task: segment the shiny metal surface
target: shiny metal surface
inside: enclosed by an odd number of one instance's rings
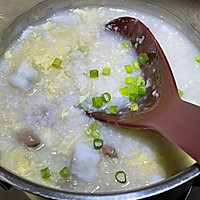
[[[200,49],[200,1],[196,0],[141,0],[80,0],[76,1],[72,0],[47,0],[43,2],[40,0],[29,1],[23,0],[0,0],[1,5],[0,8],[0,54],[4,52],[6,48],[15,37],[25,28],[27,24],[32,24],[58,10],[67,7],[96,6],[105,6],[135,9],[148,13],[167,21],[169,23],[178,28]],[[34,200],[43,199],[33,195],[39,195],[47,198],[64,200],[65,199],[113,199],[141,199],[149,197],[148,199],[155,199],[151,196],[161,194],[155,198],[156,200],[163,199],[174,199],[189,188],[192,183],[193,179],[199,175],[200,171],[198,166],[194,165],[173,177],[167,180],[149,187],[122,193],[96,195],[92,194],[91,195],[85,194],[76,194],[48,188],[33,183],[19,177],[0,167],[0,179],[5,181],[10,184],[29,193],[29,196]],[[40,2],[42,3],[21,16],[17,17],[28,10],[31,7]],[[15,22],[10,26],[11,22],[16,18]]]
[[[193,180],[196,176],[200,174],[199,168],[194,165],[182,172],[171,178],[161,182],[158,184],[152,185],[148,187],[142,188],[138,190],[134,190],[129,192],[109,193],[101,194],[87,194],[67,192],[62,191],[45,187],[28,181],[11,173],[0,167],[0,175],[1,179],[14,186],[27,192],[29,192],[42,197],[54,199],[58,200],[71,199],[77,200],[84,199],[90,200],[91,199],[95,200],[102,199],[106,199],[110,200],[117,199],[130,199],[135,200],[142,199],[156,195],[160,194],[165,195],[164,193],[178,186],[182,185],[182,188],[176,188],[173,193],[171,190],[168,196],[174,197],[174,199],[178,198],[182,191],[186,191],[191,185]],[[36,197],[31,195],[29,196],[34,200],[38,199],[38,200],[43,198]],[[156,200],[164,198],[161,197]]]

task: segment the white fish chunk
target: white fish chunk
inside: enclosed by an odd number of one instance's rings
[[[18,69],[10,76],[9,81],[13,86],[21,89],[25,91],[28,91],[36,82],[39,76],[37,71],[33,68],[28,66],[27,61],[23,61],[20,65]]]
[[[30,82],[35,83],[37,81],[38,77],[38,72],[33,68],[28,66],[23,62],[22,62],[19,68],[18,68],[16,73],[22,76],[28,80]]]
[[[61,24],[62,25],[72,25],[76,24],[79,19],[79,17],[75,15],[69,14],[66,14],[62,15],[58,15],[51,18],[52,22]]]
[[[27,91],[29,90],[29,83],[27,79],[22,76],[18,74],[12,74],[9,79],[9,81],[13,86],[24,90]]]
[[[100,160],[100,155],[97,151],[93,149],[89,146],[85,144],[78,144],[76,147],[73,160],[71,167],[71,172],[83,180],[88,182],[93,180],[98,177],[97,166]]]

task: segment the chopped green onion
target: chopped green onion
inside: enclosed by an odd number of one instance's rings
[[[131,111],[136,111],[140,108],[139,107],[137,103],[134,103],[131,105],[130,106]]]
[[[139,93],[138,86],[136,85],[134,85],[130,87],[130,94],[132,94],[136,96],[140,95],[137,93]]]
[[[134,69],[140,69],[140,63],[137,61],[131,61],[131,67]]]
[[[107,76],[111,75],[110,74],[110,69],[108,68],[103,68],[102,75]]]
[[[101,131],[97,130],[98,126],[97,122],[92,123],[89,127],[88,127],[86,132],[90,138],[91,137],[97,139],[100,137],[100,132]]]
[[[134,94],[130,94],[129,97],[129,101],[132,102],[136,102],[136,101],[138,97],[138,95]]]
[[[123,95],[127,95],[126,96],[130,94],[130,89],[127,85],[127,87],[122,88],[118,91]]]
[[[100,137],[100,131],[96,129],[96,130],[91,131],[90,129],[86,129],[88,130],[85,132],[87,132],[89,137],[97,139]]]
[[[140,63],[144,65],[145,63],[146,65],[149,59],[148,55],[145,53],[140,53],[137,59],[139,63]]]
[[[90,125],[89,129],[92,131],[96,130],[98,127],[98,125],[96,121]]]
[[[138,75],[139,76],[135,76],[134,78],[137,86],[141,85],[145,85],[145,82],[142,77]]]
[[[195,59],[200,65],[200,56],[196,56]]]
[[[41,177],[46,180],[46,179],[50,178],[51,174],[50,170],[47,166],[47,168],[45,168],[41,170],[40,171]]]
[[[96,139],[98,139],[100,136],[100,131],[96,129],[96,130],[93,131],[91,136]]]
[[[93,144],[95,150],[100,150],[103,146],[103,140],[101,139],[94,139]]]
[[[83,45],[83,47],[82,45],[79,49],[81,52],[86,54],[89,53],[90,49],[88,46]]]
[[[131,74],[132,73],[132,69],[131,65],[125,65],[125,68],[128,74]]]
[[[90,70],[90,78],[96,78],[100,75],[99,74],[98,70]]]
[[[184,94],[182,90],[178,89],[178,91],[180,98],[182,98]]]
[[[126,182],[126,175],[124,171],[118,171],[117,173],[116,171],[115,178],[119,183],[123,183],[124,185]]]
[[[66,167],[64,167],[59,173],[62,178],[67,178],[70,174],[70,170]]]
[[[111,95],[107,92],[106,92],[100,96],[102,97],[104,103],[108,103],[111,99]]]
[[[117,106],[110,106],[110,109],[109,110],[111,114],[117,114],[119,111],[119,107]]]
[[[54,58],[56,59],[53,61],[52,66],[56,68],[60,68],[61,64],[62,64],[62,60],[58,58]]]
[[[132,44],[131,41],[127,40],[128,41],[124,41],[122,45],[125,49],[131,49],[132,48]]]
[[[98,107],[104,106],[103,105],[103,101],[102,97],[94,97],[93,96],[92,101],[93,106]]]
[[[98,126],[97,122],[92,123],[87,129],[86,132],[87,133],[89,137],[94,138],[96,139],[100,137],[100,131],[96,128],[98,128]]]
[[[146,94],[146,86],[145,85],[142,85],[138,86],[138,92],[139,96],[142,96]]]
[[[132,77],[127,77],[125,80],[125,84],[128,85],[133,85],[135,81],[136,80]]]

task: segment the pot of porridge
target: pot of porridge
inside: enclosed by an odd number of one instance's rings
[[[141,64],[130,42],[105,30],[105,24],[119,17],[128,16],[136,18],[143,22],[152,32],[160,44],[171,66],[181,99],[200,106],[200,78],[200,15],[200,2],[194,1],[156,1],[122,0],[99,1],[91,0],[77,1],[55,0],[27,2],[19,0],[15,1],[2,2],[0,10],[0,66],[0,164],[0,186],[6,189],[12,186],[24,191],[32,199],[176,199],[189,189],[200,173],[198,164],[177,146],[165,138],[159,133],[152,130],[121,127],[96,121],[86,115],[85,110],[103,110],[115,114],[117,110],[127,106],[134,112],[139,107],[137,99],[144,97],[151,83],[143,79],[143,75],[140,69]],[[137,88],[138,96],[133,98],[130,93]],[[138,38],[138,46],[146,38]],[[155,90],[152,95],[158,95]]]

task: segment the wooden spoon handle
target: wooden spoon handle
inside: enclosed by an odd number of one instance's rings
[[[158,115],[157,119],[154,119],[154,121],[152,125],[154,128],[160,132],[170,140],[176,144],[180,147],[200,164],[200,107],[186,102],[181,100],[178,98],[172,98],[165,110],[161,110],[161,111]]]

